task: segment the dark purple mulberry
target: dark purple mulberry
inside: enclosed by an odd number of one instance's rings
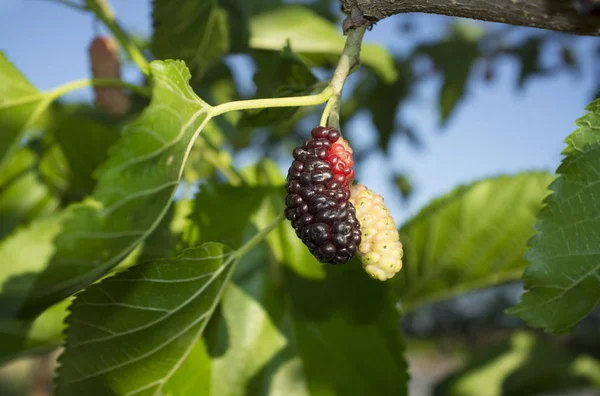
[[[295,148],[293,152],[294,160],[289,170],[285,187],[287,192],[285,216],[290,221],[298,236],[320,262],[338,264],[347,262],[354,256],[361,241],[361,235],[359,223],[356,218],[354,206],[349,202],[350,195],[349,186],[355,173],[345,168],[343,178],[339,171],[340,167],[339,163],[344,161],[339,160],[340,134],[337,129],[329,127],[317,127],[312,130],[312,139],[307,139],[302,146]],[[334,157],[335,163],[330,162]]]

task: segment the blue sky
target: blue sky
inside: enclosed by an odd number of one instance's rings
[[[564,147],[563,139],[574,130],[574,121],[583,115],[594,85],[592,64],[585,64],[580,78],[566,72],[550,78],[532,78],[523,91],[516,91],[517,63],[508,60],[501,63],[494,83],[487,85],[474,81],[469,85],[467,97],[455,112],[447,127],[441,130],[438,126],[436,97],[439,81],[432,81],[424,85],[413,102],[402,109],[403,116],[416,126],[424,143],[423,149],[416,150],[403,139],[392,140],[392,161],[388,162],[376,155],[357,171],[358,180],[384,195],[397,221],[402,222],[433,198],[450,191],[455,186],[485,177],[530,170],[555,170],[561,159],[560,153]],[[95,34],[106,31],[89,14],[76,11],[46,0],[0,0],[0,48],[34,85],[44,91],[74,79],[89,77],[87,47]],[[151,32],[150,0],[111,0],[119,19],[129,31],[145,35]],[[392,18],[379,23],[373,31],[367,33],[366,40],[379,43],[391,49],[402,49],[402,34],[398,28],[398,20]],[[407,206],[402,204],[392,183],[390,170],[404,171],[416,181],[414,197]],[[351,133],[357,134],[372,127],[368,117],[359,117],[354,123]],[[420,15],[416,21],[426,21],[426,29],[433,30],[442,17]],[[598,39],[584,38],[578,41],[578,52],[589,51]],[[251,71],[242,69],[237,78],[251,82]],[[75,93],[72,98],[91,98],[91,89]],[[130,70],[124,76],[131,78],[136,74]]]

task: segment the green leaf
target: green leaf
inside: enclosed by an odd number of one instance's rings
[[[263,244],[242,259],[233,279],[237,286],[227,290],[220,313],[206,331],[205,338],[212,361],[212,395],[341,395],[364,395],[374,388],[382,395],[406,395],[407,375],[398,325],[399,321],[393,284],[377,282],[368,277],[357,261],[343,266],[326,266],[316,261],[297,237],[288,222],[285,222],[267,237],[267,245]],[[224,187],[214,194],[213,203],[209,204],[207,198],[202,198],[206,229],[221,220],[225,209],[236,210],[223,201],[223,209],[219,209],[218,197],[247,195],[249,201],[254,200],[249,190],[256,189],[255,195],[270,187],[263,185],[277,182],[283,178],[268,161],[244,170],[248,183],[257,183],[251,187]],[[280,186],[257,206],[238,201],[251,215],[251,220],[233,215],[228,219],[232,232],[236,227],[247,228],[248,222],[260,228],[280,213],[284,197]],[[231,232],[223,229],[220,234]]]
[[[406,200],[410,199],[413,193],[413,183],[410,178],[410,177],[405,174],[398,174],[394,179],[394,184],[398,189],[403,199]]]
[[[512,53],[518,57],[521,62],[521,67],[518,82],[518,87],[523,88],[526,81],[533,76],[543,74],[546,72],[541,65],[541,52],[544,41],[542,37],[531,36],[520,45],[518,47],[514,48]]]
[[[345,43],[345,39],[341,33],[341,29],[334,24],[308,8],[300,5],[287,5],[276,8],[253,17],[250,22],[250,48],[277,51],[281,50],[288,40],[296,53],[310,66],[336,65],[337,61],[337,56],[341,53]],[[382,79],[388,83],[394,82],[398,77],[393,58],[391,54],[381,46],[373,44],[365,44],[362,49],[361,58],[364,64],[379,74]]]
[[[54,253],[55,249],[53,242],[56,236],[61,232],[65,216],[64,212],[59,212],[47,217],[37,219],[25,227],[20,228],[0,243],[0,317],[7,317],[15,316],[34,286],[36,279],[44,270],[47,262]]]
[[[476,350],[471,356],[467,365],[445,379],[437,385],[434,392],[434,396],[498,396],[545,395],[562,391],[568,394],[570,390],[577,389],[590,383],[583,376],[573,372],[578,361],[576,357],[558,347],[536,339],[533,334],[518,332],[508,340]]]
[[[171,58],[185,60],[195,79],[200,77],[208,66],[228,53],[231,49],[236,52],[247,48],[249,35],[247,20],[239,0],[209,0],[205,1],[187,0],[175,2],[164,0],[153,0],[153,15],[154,29],[152,43],[153,52],[160,58],[165,59]]]
[[[108,123],[104,117],[97,111],[86,106],[76,105],[62,105],[54,109],[52,126],[48,131],[56,144],[55,148],[61,153],[49,152],[48,158],[42,158],[42,166],[46,174],[62,179],[64,189],[63,194],[79,200],[91,193],[97,181],[93,176],[96,169],[106,160],[109,147],[117,141],[120,136],[120,128],[116,125]],[[62,163],[57,161],[56,156],[64,158]]]
[[[207,243],[197,248],[186,250],[175,259],[158,260],[132,267],[125,271],[91,286],[75,298],[68,320],[67,341],[64,352],[60,359],[60,370],[56,385],[56,395],[158,394],[171,385],[170,381],[200,338],[218,303],[237,260],[237,255],[225,251],[223,244]]]
[[[194,209],[189,217],[190,224],[186,229],[185,241],[188,246],[195,246],[204,241],[214,241],[223,243],[231,247],[239,246],[247,232],[251,217],[257,210],[267,195],[276,191],[270,187],[250,187],[244,186],[238,187],[220,184],[206,184],[201,186],[195,200]]]
[[[30,149],[20,149],[10,157],[5,168],[0,174],[0,240],[15,230],[17,226],[26,225],[36,217],[47,215],[53,212],[58,207],[58,201],[52,192],[39,180],[39,176],[36,170],[37,162],[36,156]]]
[[[3,340],[0,344],[0,364],[25,356],[49,351],[61,346],[64,338],[63,333],[66,327],[64,321],[68,313],[67,309],[71,302],[70,300],[64,300],[46,310],[34,320],[23,320],[4,318],[0,321],[0,336]]]
[[[386,151],[388,150],[391,137],[395,131],[399,129],[397,125],[397,117],[399,105],[408,98],[411,93],[411,84],[412,74],[411,65],[407,62],[398,64],[397,69],[401,72],[401,77],[391,84],[386,83],[379,78],[369,92],[367,100],[367,107],[370,111],[372,120],[379,133],[380,141],[380,146]]]
[[[32,125],[35,121],[46,108],[50,102],[45,95],[32,86],[22,74],[14,66],[6,57],[4,53],[0,50],[0,174],[5,166],[12,151],[16,148],[28,127]]]
[[[250,295],[239,287],[232,284],[227,290],[223,298],[220,309],[222,314],[213,328],[206,333],[206,341],[213,355],[212,366],[211,395],[217,396],[222,395],[243,396],[248,394],[247,390],[251,381],[279,351],[283,349],[287,342],[261,304]],[[264,266],[264,261],[258,264]]]
[[[256,51],[253,55],[259,69],[253,78],[257,88],[257,98],[271,98],[297,96],[309,95],[316,92],[318,79],[314,76],[309,67],[294,54],[287,43],[280,54],[266,51]],[[269,108],[245,111],[238,122],[239,127],[250,127],[269,126],[286,121],[293,117],[299,108],[294,106],[287,108]]]
[[[185,228],[188,222],[188,218],[193,208],[193,202],[190,200],[178,200],[173,202],[158,225],[148,237],[143,242],[139,255],[136,259],[137,264],[152,260],[172,257],[181,250],[180,243]]]
[[[77,291],[100,278],[116,265],[152,232],[166,212],[179,184],[186,158],[195,139],[210,119],[210,107],[195,95],[188,84],[190,74],[182,61],[153,61],[150,66],[153,88],[152,102],[137,120],[126,126],[122,138],[111,147],[108,159],[97,172],[98,182],[92,197],[79,204],[72,205],[69,209],[63,230],[56,240],[56,251],[46,270],[36,281],[35,288],[21,311],[24,316],[34,314]]]
[[[596,100],[587,107],[588,113],[576,122],[578,128],[565,140],[567,147],[563,152],[565,157],[557,171],[559,176],[550,186],[552,193],[545,201],[545,205],[538,215],[538,221],[535,227],[537,234],[531,239],[526,258],[530,264],[523,277],[526,291],[518,304],[506,312],[524,319],[531,326],[543,328],[547,332],[557,333],[569,331],[594,308],[600,299],[600,232],[600,210],[596,202],[600,191],[600,100]]]
[[[525,173],[517,175],[484,180],[458,188],[446,196],[436,199],[400,228],[400,239],[404,247],[403,270],[395,277],[403,310],[410,311],[423,304],[446,299],[464,292],[520,278],[526,264],[524,257],[527,240],[532,236],[536,213],[541,207],[543,198],[547,195],[547,186],[553,178],[545,173]]]
[[[323,280],[310,280],[287,271],[286,286],[291,298],[291,309],[298,348],[311,394],[328,395],[366,395],[377,389],[377,395],[407,395],[408,374],[399,327],[399,316],[395,307],[397,297],[393,291],[393,284],[375,281],[367,276],[359,263],[355,260],[343,266],[325,266],[327,277]]]
[[[481,36],[482,32],[472,25],[458,24],[453,27],[451,35],[443,41],[430,44],[423,45],[415,50],[416,53],[422,53],[428,55],[434,64],[437,70],[441,72],[443,81],[439,96],[440,116],[442,124],[445,124],[454,110],[465,94],[465,90],[471,69],[479,55],[478,40]]]

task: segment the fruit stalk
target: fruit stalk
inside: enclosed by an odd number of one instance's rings
[[[360,55],[362,40],[368,26],[362,26],[349,31],[345,45],[339,61],[329,86],[332,90],[332,94],[327,105],[322,118],[322,125],[326,122],[327,125],[332,126],[339,129],[340,98],[342,93],[343,87],[348,76],[357,69],[360,63]]]

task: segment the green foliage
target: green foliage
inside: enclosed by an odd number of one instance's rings
[[[153,19],[154,29],[152,41],[152,49],[155,55],[162,59],[183,59],[190,69],[194,79],[200,78],[203,74],[207,67],[224,56],[231,50],[241,50],[247,47],[249,33],[245,16],[240,7],[239,0],[212,0],[200,2],[192,0],[174,2],[166,0],[153,0]]]
[[[70,309],[71,313],[68,318],[67,342],[60,360],[60,371],[56,386],[56,395],[105,394],[155,394],[176,385],[170,382],[202,334],[218,303],[237,260],[237,256],[227,251],[221,244],[207,243],[196,248],[187,250],[175,259],[159,260],[135,266],[88,288],[84,293],[79,293]]]
[[[266,51],[257,51],[254,55],[258,70],[254,77],[254,81],[257,87],[257,92],[256,96],[260,98],[301,96],[315,93],[321,85],[306,64],[295,56],[288,42],[280,54]],[[289,120],[297,111],[298,107],[288,108],[269,108],[245,111],[238,122],[238,127],[255,127],[272,125]]]
[[[251,37],[250,42],[250,47],[256,49],[280,51],[289,39],[292,49],[310,66],[322,66],[335,64],[343,48],[345,41],[338,28],[329,21],[321,17],[308,8],[300,5],[287,5],[263,13],[252,18],[250,22]],[[393,59],[389,53],[379,45],[367,44],[362,47],[362,58],[365,65],[375,71],[387,83],[393,83],[398,77]]]
[[[422,53],[428,55],[432,61],[435,67],[442,75],[442,85],[439,97],[440,117],[442,123],[446,123],[452,113],[457,105],[464,96],[471,68],[479,56],[478,41],[481,37],[481,33],[474,25],[458,24],[453,27],[453,31],[445,40],[435,43],[427,44],[416,50],[417,54]]]
[[[154,229],[168,208],[180,180],[188,151],[205,124],[209,121],[208,105],[196,96],[188,85],[189,73],[182,62],[172,61],[151,63],[151,71],[154,84],[152,101],[141,117],[126,127],[123,137],[112,146],[107,160],[97,172],[98,183],[91,198],[70,207],[62,232],[56,240],[56,252],[43,273],[39,276],[23,310],[27,314],[34,314],[85,286],[99,279],[120,261]]]
[[[285,179],[274,162],[265,157],[241,170],[236,167],[243,153],[274,158],[302,137],[317,120],[314,108],[297,106],[325,102],[325,95],[299,102],[290,98],[322,92],[329,83],[316,77],[329,75],[338,63],[346,41],[340,29],[341,16],[328,0],[313,0],[297,6],[281,0],[152,1],[153,39],[133,38],[124,31],[106,1],[85,2],[145,74],[141,88],[112,79],[92,82],[104,86],[123,86],[152,99],[134,96],[134,109],[124,118],[110,120],[88,105],[62,103],[45,110],[57,97],[91,82],[79,81],[46,93],[38,92],[0,52],[0,362],[50,350],[67,340],[55,384],[57,395],[157,394],[176,395],[407,395],[408,378],[399,313],[468,291],[517,279],[526,265],[523,255],[552,176],[539,172],[484,180],[459,188],[430,204],[400,229],[405,252],[403,270],[394,281],[380,282],[368,278],[357,259],[345,265],[328,266],[318,263],[284,218]],[[594,102],[568,141],[567,155],[540,216],[527,258],[531,264],[524,277],[528,291],[513,311],[531,324],[553,332],[569,330],[598,302],[597,239],[598,153],[600,102]],[[530,35],[511,47],[494,28],[485,33],[473,24],[452,23],[447,35],[392,54],[378,44],[363,44],[361,58],[364,67],[355,77],[354,90],[341,107],[342,130],[353,115],[368,112],[379,135],[379,151],[356,147],[356,165],[373,153],[387,152],[392,137],[403,134],[414,143],[420,142],[401,116],[400,107],[411,98],[417,84],[433,75],[441,75],[440,120],[446,124],[464,96],[476,62],[483,57],[490,65],[499,55],[515,55],[521,62],[520,86],[531,76],[550,72],[541,65],[542,46],[553,37]],[[577,357],[520,334],[482,354],[475,352],[468,365],[438,385],[437,394],[533,394],[598,382],[599,364],[590,357]],[[229,54],[242,54],[256,66],[255,93],[236,84],[237,74],[229,62]],[[578,60],[568,41],[561,41],[559,69],[577,69]],[[393,181],[406,199],[413,184],[401,173]],[[265,108],[261,98],[283,99],[288,108]],[[420,68],[420,54],[429,58],[437,74]],[[356,60],[340,63],[343,74],[357,70]],[[153,61],[147,70],[145,57],[178,60]]]
[[[60,192],[65,201],[80,200],[92,193],[96,183],[94,172],[106,160],[109,147],[117,141],[120,136],[120,130],[119,125],[109,121],[100,113],[86,106],[72,105],[60,105],[54,107],[51,113],[52,121],[51,125],[47,130],[51,146],[42,157],[40,166],[43,174]]]
[[[545,73],[540,62],[542,46],[544,42],[543,38],[534,36],[530,37],[517,47],[512,50],[513,54],[517,56],[521,63],[521,65],[518,82],[519,88],[523,88],[527,80],[533,76]]]
[[[63,332],[66,327],[64,323],[68,313],[67,308],[70,303],[70,299],[67,299],[49,308],[40,315],[34,320],[24,320],[4,318],[0,321],[0,336],[2,340],[0,344],[0,364],[28,355],[48,352],[62,345],[63,339]]]
[[[212,360],[212,394],[251,395],[287,394],[362,395],[376,383],[381,395],[406,395],[406,364],[402,356],[403,347],[398,330],[398,315],[394,307],[395,298],[392,283],[382,284],[367,277],[357,261],[348,266],[325,269],[309,254],[303,245],[296,246],[297,239],[287,220],[266,238],[268,243],[242,258],[233,280],[239,287],[232,287],[226,292],[221,309],[222,316],[216,317],[204,335]],[[229,240],[240,237],[242,229],[245,235],[253,235],[251,223],[260,228],[278,215],[283,198],[282,191],[260,183],[275,183],[282,178],[267,162],[263,167],[251,167],[244,174],[251,185],[242,187],[220,186],[201,190],[196,201],[196,208],[190,218],[196,231],[190,234],[218,240]],[[233,200],[244,209],[230,207]],[[291,250],[284,247],[289,243],[295,244]],[[235,199],[244,196],[246,200]]]
[[[48,187],[42,183],[36,170],[37,160],[35,153],[28,149],[22,147],[10,157],[0,176],[0,219],[0,240],[9,234],[19,226],[25,225],[37,217],[42,217],[54,211],[58,205],[58,201]]]
[[[565,141],[568,147],[562,152],[566,156],[557,171],[559,176],[551,185],[552,194],[546,199],[544,208],[540,211],[535,229],[537,233],[531,241],[526,257],[530,264],[523,277],[526,291],[518,305],[507,312],[524,319],[529,325],[542,328],[548,332],[557,333],[569,331],[594,308],[600,299],[600,266],[598,262],[600,241],[600,213],[596,204],[597,198],[600,194],[600,133],[600,100],[596,100],[587,107],[588,113],[576,122],[578,128]]]
[[[527,262],[523,259],[527,241],[533,234],[535,215],[541,207],[541,201],[547,194],[547,186],[553,178],[545,173],[528,173],[483,180],[457,189],[446,196],[436,199],[400,228],[400,239],[404,247],[403,270],[395,277],[403,310],[410,311],[423,304],[447,298],[460,293],[516,279],[521,276]]]
[[[559,391],[567,392],[572,389],[590,385],[590,381],[582,373],[581,365],[583,356],[579,357],[573,355],[562,349],[547,342],[536,339],[532,333],[518,332],[508,340],[486,346],[474,351],[470,357],[467,365],[447,378],[437,385],[434,394],[436,396],[498,396],[545,395]]]
[[[377,78],[367,97],[367,107],[370,111],[372,120],[379,133],[380,141],[380,145],[386,152],[389,148],[390,140],[393,134],[398,128],[397,124],[398,120],[398,106],[411,95],[410,85],[412,77],[412,71],[408,63],[397,64],[400,76],[396,81],[390,84],[381,79]]]
[[[65,215],[62,211],[51,216],[39,218],[32,222],[26,227],[22,227],[4,239],[0,244],[0,260],[2,264],[0,272],[0,317],[12,317],[16,315],[30,293],[35,287],[35,279],[45,268],[46,264],[56,250],[53,242],[56,236],[61,232]]]
[[[49,103],[45,95],[32,86],[27,80],[14,66],[7,58],[4,53],[0,51],[0,171],[4,171],[3,169],[6,165],[10,154],[16,148],[28,127],[31,127]]]

